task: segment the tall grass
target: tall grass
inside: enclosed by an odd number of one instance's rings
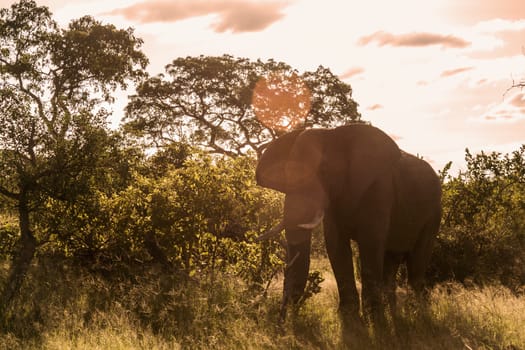
[[[139,266],[133,271],[88,271],[61,261],[46,261],[41,259],[32,269],[23,289],[0,332],[0,349],[342,349],[525,349],[525,296],[516,296],[503,287],[465,288],[457,284],[440,285],[432,291],[428,308],[420,307],[400,289],[399,317],[395,319],[395,331],[391,328],[379,332],[377,337],[371,337],[371,330],[359,322],[343,325],[337,313],[337,294],[335,282],[325,261],[316,261],[314,268],[322,271],[325,279],[321,293],[315,295],[300,309],[289,314],[285,324],[277,324],[280,300],[281,281],[275,281],[271,286],[267,297],[262,297],[262,293],[242,283],[234,276],[223,276],[212,284],[194,279],[166,273],[153,267]],[[6,269],[5,263],[0,270],[0,282],[5,281]]]

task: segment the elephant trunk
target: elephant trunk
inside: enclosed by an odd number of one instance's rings
[[[284,321],[286,314],[286,309],[289,302],[293,305],[299,303],[304,292],[308,277],[310,261],[311,239],[311,230],[307,230],[299,228],[292,230],[286,229],[287,248],[286,269],[284,274],[283,295],[280,318]],[[302,237],[299,242],[297,237]]]

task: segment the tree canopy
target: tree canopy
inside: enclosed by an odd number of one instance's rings
[[[131,96],[126,115],[126,129],[158,146],[173,142],[186,142],[213,152],[233,156],[243,154],[250,150],[260,153],[265,143],[285,132],[295,128],[319,126],[324,127],[344,124],[360,120],[356,102],[352,98],[352,89],[326,68],[320,66],[316,71],[300,74],[287,64],[270,60],[264,62],[260,60],[254,61],[225,55],[220,57],[210,57],[206,56],[179,58],[167,65],[165,74],[147,78],[139,84],[136,95]]]
[[[127,79],[139,77],[148,60],[139,49],[143,41],[134,36],[132,29],[118,30],[112,25],[104,25],[90,17],[85,17],[72,21],[67,29],[59,29],[47,7],[38,7],[35,2],[24,0],[0,11],[0,168],[5,176],[0,179],[0,193],[10,198],[17,200],[30,192],[33,197],[39,197],[39,193],[61,197],[67,192],[71,192],[71,181],[78,182],[77,176],[86,168],[94,164],[95,148],[104,136],[109,113],[100,103],[111,100],[111,92],[118,86],[125,86]]]

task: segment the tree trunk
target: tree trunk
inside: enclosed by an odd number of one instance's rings
[[[146,234],[145,237],[144,242],[146,249],[156,263],[158,263],[164,268],[170,269],[171,265],[166,255],[162,249],[159,245],[155,235],[155,231],[152,227]]]
[[[19,292],[27,272],[34,256],[37,246],[37,242],[30,228],[29,210],[26,201],[20,201],[19,206],[19,226],[21,235],[18,244],[18,249],[13,258],[8,278],[1,295],[0,310],[0,319],[5,322],[6,313],[13,299]]]

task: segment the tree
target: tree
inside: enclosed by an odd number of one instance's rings
[[[107,124],[109,113],[103,106],[112,100],[111,94],[117,87],[125,87],[128,80],[139,78],[148,61],[140,49],[142,40],[134,36],[133,29],[118,29],[111,25],[105,25],[88,16],[73,20],[65,30],[59,28],[48,8],[38,6],[32,0],[22,0],[0,11],[0,195],[8,200],[17,208],[20,234],[8,279],[1,296],[0,311],[2,315],[19,288],[39,244],[44,243],[47,239],[34,230],[33,218],[44,211],[50,200],[71,201],[91,185],[97,168],[102,166],[100,155],[110,146]]]
[[[513,89],[517,88],[521,89],[525,88],[525,79],[523,79],[517,82],[513,80],[511,87],[507,90],[507,92]]]
[[[125,128],[130,132],[143,137],[157,147],[174,142],[187,142],[215,153],[236,156],[243,154],[250,150],[260,153],[268,141],[291,129],[304,127],[321,126],[325,127],[349,123],[360,119],[356,103],[352,98],[352,88],[341,81],[326,68],[320,66],[316,71],[300,74],[285,63],[270,60],[266,62],[259,60],[255,61],[226,55],[219,57],[198,56],[176,59],[166,67],[166,73],[145,79],[139,86],[136,95],[132,96],[127,108]]]

